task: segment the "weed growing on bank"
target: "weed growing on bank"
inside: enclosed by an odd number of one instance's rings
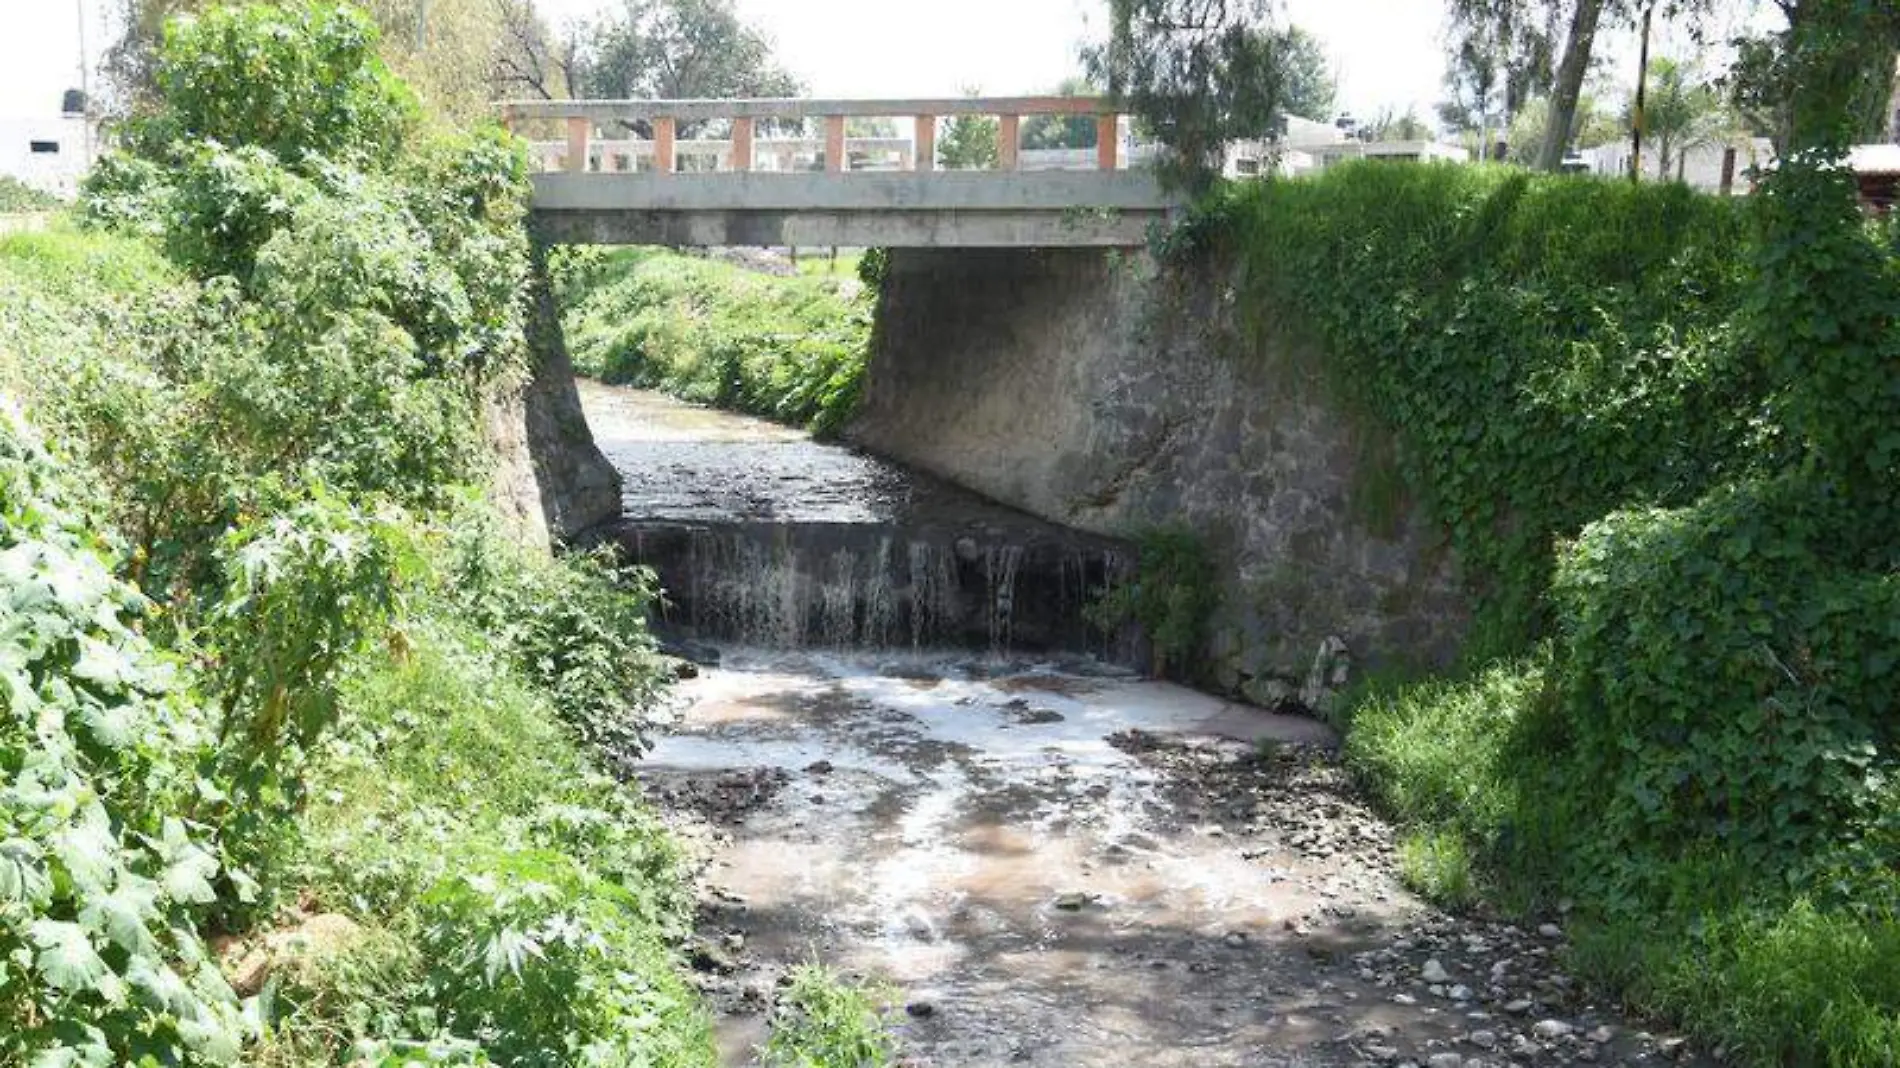
[[[862,386],[872,312],[871,290],[853,277],[804,272],[813,261],[801,261],[801,273],[790,277],[767,274],[724,261],[652,249],[621,249],[585,261],[569,272],[562,285],[563,320],[576,370],[610,383],[658,388],[693,402],[746,412],[809,429],[823,437],[840,432],[855,410]]]
[[[896,1063],[896,1051],[882,1017],[887,1001],[879,992],[847,983],[821,965],[813,963],[795,969],[776,1009],[771,1039],[761,1051],[761,1063],[769,1068],[883,1068]]]
[[[0,175],[0,213],[37,212],[53,210],[61,206],[61,202],[56,197],[29,186],[12,176]]]

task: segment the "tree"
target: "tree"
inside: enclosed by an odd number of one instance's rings
[[[175,16],[193,12],[207,6],[210,0],[118,0],[116,23],[123,28],[122,36],[107,50],[102,67],[113,110],[123,113],[150,105],[155,96],[158,47],[167,21]]]
[[[1337,75],[1322,42],[1300,26],[1289,26],[1280,36],[1284,85],[1282,107],[1284,113],[1323,122],[1332,119],[1337,95]]]
[[[1900,52],[1896,52],[1893,76],[1891,80],[1892,90],[1887,109],[1887,140],[1891,143],[1900,144]]]
[[[1829,0],[1773,0],[1788,22],[1781,32],[1736,40],[1737,57],[1727,78],[1732,106],[1750,125],[1773,140],[1779,156],[1810,143],[1821,132],[1836,133],[1850,141],[1879,137],[1887,131],[1890,119],[1886,112],[1895,73],[1895,44],[1876,31],[1856,40],[1831,40],[1848,16],[1833,9]],[[1878,28],[1900,20],[1900,12],[1887,5],[1874,5],[1872,10],[1859,15]],[[1839,109],[1832,113],[1810,101],[1835,100]],[[1830,78],[1827,84],[1807,85],[1803,78]]]
[[[1444,83],[1452,98],[1439,111],[1448,124],[1476,131],[1485,155],[1490,156],[1493,130],[1509,130],[1520,111],[1533,99],[1550,92],[1555,75],[1553,63],[1562,5],[1552,0],[1452,0],[1448,33],[1449,61]]]
[[[558,42],[529,0],[496,0],[500,40],[493,61],[491,80],[499,96],[507,97],[525,96],[549,100],[572,95],[577,67],[578,42],[574,34]]]
[[[570,94],[570,63],[562,65],[563,52],[528,0],[357,0],[381,32],[380,56],[389,67],[418,90],[431,111],[462,123],[486,116],[493,99],[523,95],[549,99]],[[104,70],[113,109],[121,113],[150,108],[156,101],[156,53],[166,22],[178,16],[198,13],[213,5],[214,0],[119,0],[117,19],[125,31],[107,53]],[[572,45],[564,53],[571,60]]]
[[[1566,148],[1592,148],[1618,141],[1626,136],[1628,128],[1626,113],[1613,106],[1603,105],[1595,96],[1585,95],[1580,98],[1573,127],[1566,142]],[[1542,149],[1543,136],[1548,127],[1550,111],[1550,98],[1546,96],[1530,100],[1516,115],[1505,136],[1507,146],[1506,161],[1527,167],[1534,166]]]
[[[1693,80],[1687,67],[1674,59],[1658,58],[1650,62],[1643,121],[1645,136],[1656,148],[1659,174],[1666,179],[1671,173],[1672,162],[1679,177],[1688,151],[1722,137],[1728,130],[1727,116],[1720,97],[1713,87]]]
[[[801,88],[797,80],[773,61],[769,41],[739,19],[733,0],[626,0],[618,13],[576,31],[574,85],[582,95],[599,98],[775,97],[796,95]]]
[[[1028,118],[1021,125],[1021,144],[1026,149],[1087,149],[1096,147],[1098,134],[1095,117],[1086,115],[1036,115]],[[1100,92],[1085,79],[1077,77],[1065,80],[1057,89],[1055,95],[1066,97],[1098,96]]]
[[[1360,129],[1360,139],[1371,142],[1404,141],[1419,141],[1431,139],[1434,132],[1419,119],[1415,111],[1409,109],[1401,115],[1387,109]]]
[[[1195,192],[1210,186],[1217,176],[1229,141],[1268,137],[1286,101],[1286,36],[1267,25],[1265,0],[1110,0],[1110,38],[1086,49],[1083,60],[1093,80],[1148,127],[1168,150],[1161,169],[1164,179]]]
[[[945,170],[973,170],[994,168],[998,161],[998,136],[999,124],[996,118],[982,115],[957,115],[944,122],[943,134],[938,140],[937,152],[939,165]],[[965,95],[973,98],[981,95],[978,88],[965,88]]]
[[[533,14],[527,0],[397,0],[351,0],[364,8],[382,29],[382,59],[424,99],[429,111],[466,124],[491,116],[491,102],[504,93],[500,73],[514,19]]]
[[[1561,64],[1558,69],[1553,89],[1550,113],[1537,163],[1538,169],[1553,172],[1560,168],[1575,121],[1578,105],[1606,0],[1575,0]]]

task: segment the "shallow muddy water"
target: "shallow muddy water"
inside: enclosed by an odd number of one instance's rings
[[[1170,770],[1143,758],[1139,733],[1192,738],[1210,750],[1251,757],[1251,745],[1219,734],[1312,745],[1330,743],[1330,733],[1314,722],[1239,709],[1215,699],[1078,660],[1052,664],[963,657],[864,654],[820,656],[738,651],[682,689],[685,722],[649,755],[641,775],[665,805],[697,812],[726,832],[711,877],[730,906],[716,923],[740,934],[765,971],[810,957],[893,984],[921,1017],[906,1016],[906,1038],[929,1063],[1168,1063],[1156,1058],[1219,1041],[1242,1053],[1299,1024],[1283,1011],[1304,992],[1220,979],[1271,948],[1265,934],[1313,917],[1351,874],[1293,858],[1266,870],[1234,848],[1215,811],[1170,797]],[[737,1061],[758,1037],[762,1018],[728,1017],[728,1044]],[[719,800],[721,780],[748,784],[730,802]],[[1379,914],[1398,916],[1406,905],[1388,892]],[[1232,934],[1261,941],[1230,947]]]

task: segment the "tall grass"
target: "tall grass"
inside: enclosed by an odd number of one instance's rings
[[[801,274],[787,277],[765,274],[722,261],[652,249],[621,249],[573,272],[563,286],[563,321],[577,370],[607,382],[659,388],[694,402],[756,414],[827,435],[837,433],[854,413],[860,393],[870,332],[871,300],[853,275],[830,273],[801,260]]]

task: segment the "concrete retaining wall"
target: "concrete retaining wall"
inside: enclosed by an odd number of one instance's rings
[[[486,415],[486,432],[496,459],[490,497],[515,525],[524,539],[545,544],[569,539],[585,530],[620,517],[620,478],[594,442],[580,403],[573,372],[541,252],[537,251],[532,280],[533,300],[528,326],[531,372],[526,380],[491,400]]]
[[[1121,538],[1161,525],[1185,525],[1201,535],[1221,566],[1223,603],[1207,653],[1208,684],[1264,704],[1318,702],[1358,664],[1434,664],[1451,658],[1467,624],[1467,611],[1452,561],[1435,528],[1405,501],[1392,470],[1390,441],[1335,401],[1315,352],[1287,340],[1255,345],[1243,340],[1226,269],[1214,264],[1187,275],[1159,275],[1146,255],[1065,250],[894,250],[882,295],[864,406],[850,434],[858,443],[1050,520]]]

